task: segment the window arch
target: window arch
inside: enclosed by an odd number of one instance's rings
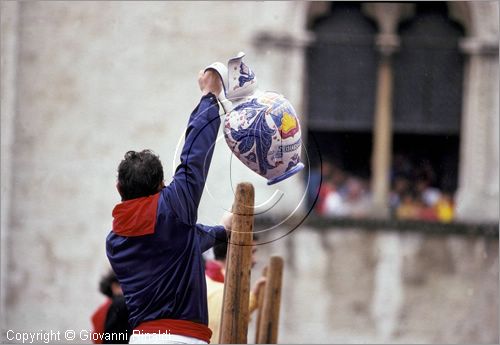
[[[448,17],[448,11],[446,3],[428,3],[424,2],[416,4],[416,12],[414,17],[400,24],[399,31],[401,46],[394,59],[393,129],[395,133],[442,134],[458,134],[460,130],[460,123],[462,104],[463,63],[464,59],[458,44],[459,40],[464,34],[463,28]]]
[[[374,22],[361,13],[361,4],[354,2],[332,2],[330,13],[315,20],[311,28],[315,32],[316,39],[313,45],[307,50],[308,91],[309,95],[308,108],[308,124],[310,129],[317,130],[338,130],[371,131],[373,124],[373,113],[375,98],[375,90],[377,67],[377,55],[374,45],[374,38],[377,30]]]
[[[415,3],[415,15],[399,24],[400,48],[394,57],[393,126],[393,152],[396,157],[405,156],[411,160],[417,169],[426,164],[433,167],[434,172],[433,185],[443,190],[450,191],[456,190],[458,182],[458,172],[461,116],[462,106],[464,57],[459,49],[459,41],[464,34],[464,29],[449,17],[447,4],[443,2],[423,3]]]

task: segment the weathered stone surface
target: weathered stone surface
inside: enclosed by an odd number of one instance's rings
[[[279,340],[285,343],[492,343],[498,341],[498,238],[472,237],[460,235],[424,235],[417,232],[399,233],[395,231],[364,231],[357,229],[340,229],[332,228],[319,233],[311,228],[304,227],[296,231],[284,240],[267,245],[258,246],[258,263],[252,272],[254,281],[270,255],[278,254],[285,258],[285,264]]]

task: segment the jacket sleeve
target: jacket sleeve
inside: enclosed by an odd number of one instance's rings
[[[223,241],[227,241],[227,234],[225,228],[222,226],[208,226],[200,224],[196,224],[196,228],[198,236],[199,236],[201,252],[204,252],[212,247],[216,244],[216,241],[222,242]]]
[[[182,150],[180,158],[181,162],[177,168],[171,184],[165,190],[163,195],[173,211],[182,222],[194,226],[197,219],[197,212],[212,158],[220,122],[218,102],[213,94],[207,94],[201,98],[200,102],[191,115],[189,121],[185,136],[185,143]]]

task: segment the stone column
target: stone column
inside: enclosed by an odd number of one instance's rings
[[[457,219],[465,221],[498,222],[499,218],[499,126],[499,102],[498,98],[499,88],[498,82],[499,78],[498,38],[487,40],[474,37],[464,39],[461,43],[461,48],[468,56],[465,68],[463,107],[462,119],[459,175],[459,186],[456,198],[456,211]]]
[[[372,190],[373,216],[378,217],[385,218],[389,216],[389,201],[390,179],[389,181],[392,152],[392,97],[393,77],[391,57],[392,52],[388,47],[388,43],[382,41],[393,38],[390,36],[381,36],[379,42],[383,42],[379,45],[380,53],[380,60],[378,69],[378,73],[375,116],[374,120],[372,162],[371,161],[372,173]]]
[[[386,3],[384,4],[368,4],[364,6],[363,10],[377,22],[379,27],[379,33],[376,37],[376,46],[380,55],[380,60],[378,70],[377,91],[376,95],[373,137],[373,146],[371,168],[372,166],[372,216],[379,218],[388,218],[389,212],[390,172],[392,156],[392,93],[393,83],[392,56],[399,46],[399,39],[397,35],[397,24],[401,17],[402,8],[400,4],[392,3]]]

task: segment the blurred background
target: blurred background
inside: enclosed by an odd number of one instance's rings
[[[111,210],[120,200],[115,188],[117,166],[126,151],[150,148],[161,156],[167,181],[176,165],[187,118],[201,96],[196,82],[198,71],[214,61],[225,62],[241,50],[248,54],[244,61],[255,71],[261,89],[281,92],[292,102],[300,117],[304,145],[303,160],[308,168],[301,174],[272,187],[235,159],[220,136],[200,209],[199,222],[214,225],[233,202],[233,187],[242,180],[251,181],[256,189],[256,205],[282,195],[275,207],[256,217],[256,231],[261,232],[257,261],[252,277],[255,281],[271,254],[283,255],[285,262],[279,341],[289,343],[498,343],[499,120],[499,7],[497,2],[235,2],[1,2],[1,12],[1,339],[9,329],[25,331],[91,329],[90,316],[104,298],[98,291],[98,283],[109,267],[103,246],[111,225]]]

